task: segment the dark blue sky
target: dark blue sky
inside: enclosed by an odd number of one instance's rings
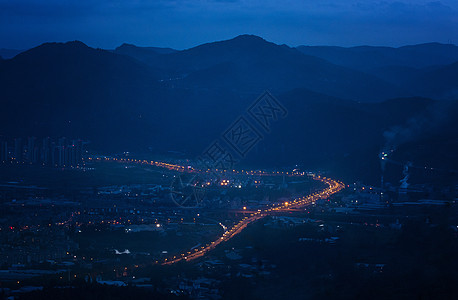
[[[458,43],[458,0],[425,1],[419,0],[403,0],[399,1],[387,0],[306,0],[302,1],[282,0],[178,0],[174,1],[154,0],[0,0],[0,48],[13,48],[20,49],[29,48],[47,41],[57,41],[80,40],[93,47],[113,48],[125,42],[143,46],[154,46],[171,47],[179,49],[187,48],[206,42],[231,38],[244,33],[255,34],[279,44],[285,43],[291,46],[304,45],[334,45],[349,46],[365,44],[395,46],[427,42]]]

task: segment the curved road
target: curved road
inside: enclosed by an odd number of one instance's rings
[[[190,261],[203,256],[208,252],[212,250],[220,244],[229,240],[241,232],[251,223],[270,215],[280,212],[288,211],[290,209],[295,209],[302,208],[311,204],[320,199],[324,199],[336,193],[345,188],[343,183],[332,179],[309,173],[301,172],[269,172],[261,171],[234,170],[230,171],[218,171],[222,173],[245,175],[274,176],[303,177],[308,176],[315,180],[321,181],[327,185],[327,188],[307,196],[300,197],[293,199],[289,202],[275,205],[250,214],[249,216],[245,217],[219,237],[215,241],[195,249],[186,253],[182,253],[169,259],[165,259],[162,265],[170,265],[182,261]],[[181,172],[196,173],[209,173],[211,170],[200,170],[187,166],[188,167],[163,162],[131,159],[104,158],[88,158],[91,160],[106,160],[133,163],[147,164]]]
[[[313,179],[318,180],[328,185],[328,187],[319,192],[306,196],[294,199],[290,202],[286,202],[275,207],[270,207],[254,213],[242,219],[235,225],[216,240],[191,252],[183,253],[170,259],[166,259],[161,265],[168,265],[176,263],[180,261],[190,261],[203,256],[220,244],[229,240],[245,229],[249,224],[269,215],[272,215],[278,212],[283,212],[292,209],[302,208],[308,205],[313,204],[316,200],[326,198],[333,194],[338,192],[346,186],[342,183],[329,178],[311,175]]]

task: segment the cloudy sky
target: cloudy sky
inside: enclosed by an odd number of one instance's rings
[[[48,41],[80,40],[93,47],[113,48],[125,42],[143,46],[157,46],[184,49],[206,42],[231,38],[244,33],[255,34],[273,42],[292,46],[303,45],[338,45],[343,46],[366,45],[380,45],[393,46],[429,42],[453,43],[458,45],[458,0],[425,1],[421,0],[357,0],[305,0],[301,1],[285,0],[177,0],[173,1],[161,0],[0,0],[0,48],[26,49]]]

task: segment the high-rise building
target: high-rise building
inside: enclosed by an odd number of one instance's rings
[[[75,157],[75,147],[72,145],[67,145],[65,151],[65,161],[64,163],[66,167],[69,167],[74,165]]]
[[[58,144],[58,149],[59,153],[58,158],[58,166],[61,167],[65,167],[66,165],[67,156],[66,149],[66,139],[67,138],[63,137],[59,139]]]
[[[0,155],[0,161],[4,163],[8,161],[9,160],[8,145],[7,141],[3,141],[1,142]]]
[[[23,163],[38,164],[56,167],[75,167],[82,164],[83,150],[83,141],[78,139],[76,140],[72,140],[70,145],[68,138],[62,137],[56,141],[53,141],[50,137],[43,138],[41,143],[36,137],[28,137],[25,144],[23,138],[14,138],[14,147],[8,150],[8,145],[6,141],[2,141],[0,145],[0,162],[12,160],[19,163]]]
[[[51,163],[51,141],[49,137],[47,137],[43,139],[42,144],[41,157],[41,161],[43,165],[50,165]]]
[[[22,138],[15,138],[14,141],[14,148],[13,157],[16,162],[22,162],[23,156],[23,147]]]
[[[28,163],[35,163],[37,162],[35,145],[36,143],[36,137],[28,137],[28,141],[26,153],[26,159]]]
[[[80,139],[77,140],[73,142],[73,144],[75,147],[76,157],[75,161],[75,165],[80,165],[82,164],[83,156],[83,141]]]
[[[54,142],[52,142],[50,148],[51,153],[50,162],[53,167],[57,167],[59,162],[59,146]]]

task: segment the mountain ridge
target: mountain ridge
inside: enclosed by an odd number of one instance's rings
[[[215,139],[266,89],[271,90],[289,111],[287,119],[272,127],[272,133],[246,158],[250,161],[272,161],[276,155],[283,164],[301,161],[311,164],[333,165],[333,161],[348,161],[346,157],[368,156],[376,166],[378,152],[386,143],[384,134],[397,126],[401,128],[417,115],[425,115],[439,101],[427,99],[426,95],[452,91],[457,86],[453,79],[456,65],[427,68],[416,78],[412,78],[412,84],[417,83],[418,94],[409,94],[363,72],[333,64],[323,59],[300,53],[297,49],[272,43],[258,37],[241,36],[230,40],[206,44],[185,50],[161,54],[147,48],[141,50],[152,56],[155,61],[147,63],[129,55],[101,49],[94,49],[78,41],[63,43],[46,43],[22,53],[11,59],[0,60],[0,90],[2,90],[0,118],[0,136],[66,136],[81,137],[91,140],[94,148],[103,151],[121,151],[141,149],[154,151],[181,150],[191,155],[197,155]]]

